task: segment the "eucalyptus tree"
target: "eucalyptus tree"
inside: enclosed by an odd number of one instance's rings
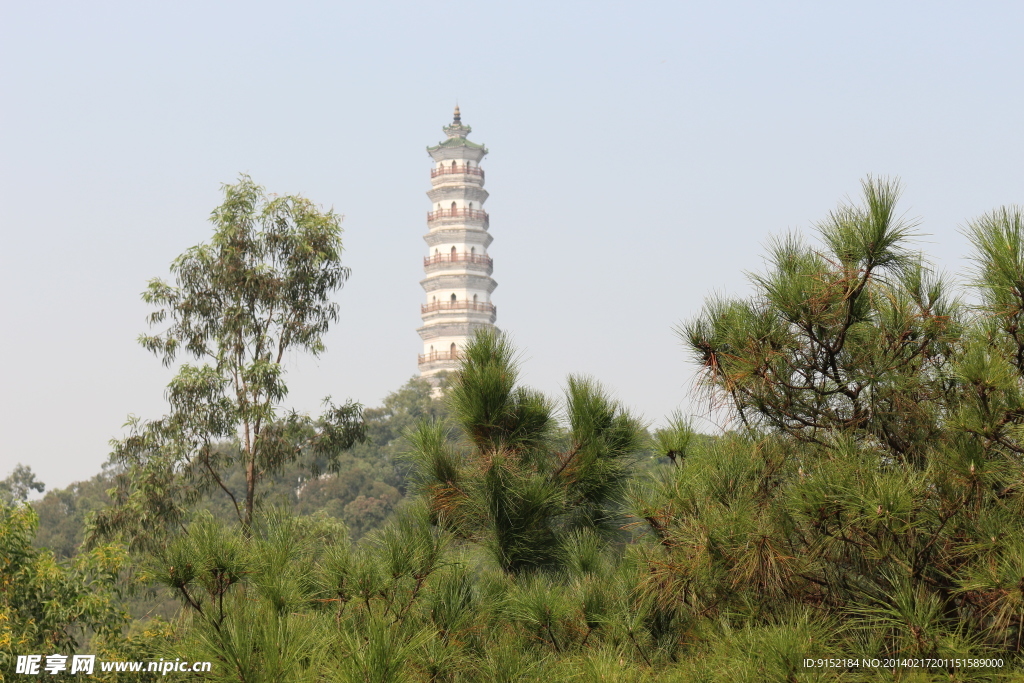
[[[19,463],[14,468],[10,475],[5,479],[0,481],[0,501],[9,504],[14,504],[27,501],[31,491],[42,493],[45,489],[45,484],[37,480],[35,474],[29,466]]]
[[[273,196],[243,174],[237,184],[223,186],[224,201],[210,216],[215,229],[211,241],[189,249],[171,264],[172,280],[151,279],[142,299],[157,308],[149,317],[150,326],[165,326],[158,333],[139,336],[140,344],[170,366],[183,354],[196,361],[182,363],[167,389],[170,414],[156,421],[130,420],[128,437],[114,443],[112,459],[121,470],[114,505],[95,519],[94,531],[101,534],[132,528],[137,532],[182,523],[183,506],[216,489],[229,498],[243,528],[250,528],[261,480],[309,450],[331,462],[338,453],[364,437],[360,405],[350,402],[340,406],[330,404],[318,422],[293,412],[282,414],[280,407],[288,392],[284,361],[289,353],[304,352],[317,356],[325,350],[324,335],[339,316],[332,294],[343,286],[351,272],[342,263],[341,217],[299,196]],[[244,471],[244,490],[231,490],[224,473],[239,461]]]

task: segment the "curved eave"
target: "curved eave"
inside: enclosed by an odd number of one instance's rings
[[[430,153],[446,148],[453,148],[464,147],[476,150],[480,150],[486,155],[488,152],[487,148],[483,145],[472,142],[465,139],[453,138],[434,146],[429,146],[425,149]]]

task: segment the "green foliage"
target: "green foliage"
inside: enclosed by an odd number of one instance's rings
[[[464,352],[465,360],[448,387],[448,403],[465,444],[452,444],[447,426],[437,421],[423,423],[411,437],[415,479],[437,521],[461,538],[484,545],[502,569],[515,574],[559,566],[560,548],[572,532],[588,528],[612,533],[633,458],[643,446],[644,427],[590,379],[569,377],[565,396],[566,428],[564,434],[557,433],[553,406],[543,395],[517,385],[517,368],[511,343],[493,332],[481,331]]]
[[[694,440],[695,434],[691,421],[677,412],[671,418],[667,426],[656,431],[654,435],[655,449],[658,455],[668,458],[674,465],[686,457],[689,447]]]
[[[680,334],[700,363],[702,381],[736,428],[717,437],[695,433],[692,420],[677,413],[649,441],[642,424],[591,379],[569,377],[561,403],[519,385],[515,351],[505,337],[484,331],[465,351],[462,367],[449,378],[445,405],[431,399],[429,385],[414,380],[363,415],[369,440],[337,453],[347,431],[284,418],[261,423],[274,448],[296,447],[308,458],[287,459],[263,474],[264,499],[244,533],[229,502],[216,503],[194,479],[179,476],[184,435],[132,450],[166,467],[131,470],[139,497],[172,503],[180,530],[150,558],[145,572],[176,597],[182,612],[172,623],[151,622],[121,645],[124,651],[214,661],[211,681],[623,681],[1015,681],[1024,669],[1024,331],[1024,220],[1018,208],[1000,209],[968,225],[979,304],[964,303],[908,246],[913,226],[897,218],[895,182],[867,180],[861,205],[843,205],[818,226],[820,244],[813,247],[794,234],[771,244],[767,272],[751,276],[755,293],[747,299],[714,298]],[[805,658],[1002,658],[1003,668],[803,667]],[[40,566],[75,571],[28,545],[31,512],[22,505],[0,533],[6,567]],[[211,440],[207,455],[221,466],[218,488],[242,497],[250,481],[243,442]],[[203,406],[219,389],[214,374],[198,370],[178,377]],[[254,382],[279,382],[272,367],[252,367]],[[21,595],[22,580],[5,582],[3,599]],[[198,421],[180,433],[199,435],[216,425]],[[113,586],[111,574],[99,580],[97,595]]]
[[[36,479],[30,467],[18,463],[7,478],[0,482],[0,503],[11,505],[27,501],[31,491],[42,493],[45,489],[45,485]]]
[[[957,353],[963,327],[961,304],[949,294],[948,284],[931,273],[906,245],[912,229],[895,215],[899,189],[896,182],[868,179],[864,184],[864,198],[861,206],[843,205],[817,227],[824,248],[812,248],[794,234],[773,242],[769,250],[769,272],[751,277],[756,294],[748,300],[711,299],[700,316],[679,331],[703,370],[704,385],[722,400],[729,402],[744,425],[781,431],[802,440],[821,443],[832,430],[842,430],[876,442],[895,457],[921,463],[923,446],[938,436],[949,389],[948,374],[950,357]]]
[[[365,410],[368,439],[338,456],[338,472],[330,472],[326,459],[315,459],[311,462],[291,462],[263,481],[263,494],[257,498],[257,504],[290,508],[298,515],[324,516],[345,522],[352,540],[357,540],[383,524],[405,497],[405,474],[397,455],[408,446],[401,433],[422,419],[444,415],[443,403],[430,397],[431,387],[421,379],[415,378],[384,399],[383,406]],[[107,491],[114,483],[114,470],[107,469],[87,481],[73,483],[65,489],[54,489],[32,504],[39,517],[39,527],[33,542],[36,547],[51,549],[58,560],[70,559],[80,552],[90,515],[108,506],[110,501]],[[148,624],[154,617],[173,618],[179,605],[166,587],[135,585],[124,594],[125,607],[142,630],[152,630]],[[229,524],[237,518],[229,498],[212,491],[192,505],[184,515],[189,518],[201,511],[209,512],[222,523]],[[237,496],[245,490],[245,471],[237,460],[222,476],[226,486]]]
[[[658,542],[650,556],[652,571],[640,582],[641,595],[682,627],[696,616],[716,618],[731,629],[718,651],[734,658],[707,671],[732,671],[731,678],[788,681],[799,647],[791,647],[788,658],[771,663],[754,656],[742,665],[725,644],[748,641],[755,633],[796,634],[794,615],[803,614],[807,624],[830,624],[825,652],[864,651],[895,657],[1003,657],[1019,665],[1024,617],[1020,602],[1022,521],[1024,464],[1020,459],[1024,378],[1017,322],[1024,309],[1024,265],[1020,210],[1003,208],[970,224],[966,231],[975,247],[975,281],[981,306],[964,305],[908,248],[909,226],[895,218],[896,183],[868,179],[862,206],[843,206],[818,227],[823,247],[815,250],[793,235],[771,245],[768,273],[751,276],[756,291],[749,300],[711,299],[700,316],[680,332],[701,365],[704,384],[745,428],[707,448],[699,447],[649,486],[636,488],[632,504]],[[662,453],[686,438],[684,425],[674,424],[657,437]]]
[[[288,393],[283,362],[286,351],[306,351],[316,356],[324,350],[323,336],[339,314],[330,295],[344,284],[350,272],[341,263],[341,218],[331,211],[321,212],[311,201],[297,196],[270,197],[246,175],[236,185],[224,185],[224,203],[213,212],[214,236],[209,243],[194,247],[172,262],[173,283],[152,279],[142,298],[159,309],[148,318],[151,325],[168,324],[161,334],[140,336],[140,343],[170,366],[182,351],[200,361],[200,365],[182,364],[167,390],[171,413],[162,419],[146,423],[134,418],[128,423],[130,436],[114,444],[112,460],[120,469],[114,507],[94,518],[96,537],[127,534],[135,547],[160,543],[154,532],[183,524],[188,506],[214,489],[228,496],[241,525],[250,527],[261,482],[301,456],[319,457],[334,465],[338,455],[365,437],[359,404],[330,405],[318,422],[294,412],[281,416],[277,408]],[[230,489],[224,477],[236,463],[243,469],[245,486],[239,494]]]
[[[431,396],[432,386],[422,378],[414,378],[386,397],[380,407],[367,409],[363,412],[367,438],[339,456],[334,472],[328,475],[303,480],[296,510],[305,515],[320,509],[344,521],[354,539],[360,538],[383,523],[406,496],[406,468],[401,459],[410,446],[405,434],[423,420],[439,420],[446,414],[444,403]]]
[[[129,618],[120,605],[115,585],[127,558],[121,548],[102,546],[78,555],[72,561],[61,562],[50,552],[32,546],[39,519],[30,505],[22,504],[11,506],[0,502],[0,681],[5,672],[13,671],[14,657],[23,654],[77,653],[87,644],[102,646],[117,642]]]
[[[110,499],[106,491],[112,485],[112,474],[105,470],[88,480],[74,483],[63,489],[51,489],[39,500],[31,502],[39,518],[39,528],[33,543],[38,547],[51,549],[59,559],[69,559],[78,552],[85,538],[85,529],[89,515],[110,505]]]
[[[215,662],[212,680],[237,681],[290,681],[317,680],[330,670],[342,680],[383,682],[408,679],[408,654],[421,647],[432,632],[406,618],[424,583],[438,568],[437,564],[444,547],[444,537],[430,530],[414,512],[399,518],[371,541],[374,552],[353,553],[343,526],[322,518],[297,518],[272,512],[246,537],[206,516],[191,525],[187,532],[175,538],[153,563],[153,577],[176,592],[186,610],[179,640],[168,643],[167,656],[188,656]]]

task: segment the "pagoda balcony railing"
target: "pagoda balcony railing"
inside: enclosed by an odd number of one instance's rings
[[[421,314],[443,311],[474,311],[495,314],[497,308],[492,304],[488,302],[479,302],[467,300],[455,301],[439,301],[421,305]]]
[[[427,213],[427,221],[431,222],[443,219],[458,219],[458,218],[483,221],[484,225],[489,225],[489,216],[485,211],[476,209],[452,208],[454,209],[440,209]]]
[[[446,175],[463,174],[477,176],[481,178],[485,176],[483,169],[477,167],[466,165],[458,165],[454,166],[442,166],[431,169],[431,178]]]
[[[456,361],[461,360],[462,357],[459,351],[451,352],[440,352],[434,351],[427,354],[420,354],[418,357],[418,363],[420,364],[438,361]]]
[[[492,267],[493,263],[489,256],[476,254],[468,252],[449,254],[437,254],[423,258],[424,267],[447,263],[464,263],[479,264],[488,267]]]

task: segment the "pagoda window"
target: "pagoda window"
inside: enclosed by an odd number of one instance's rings
[[[451,257],[452,261],[456,260],[457,254],[457,248],[454,246],[452,246],[451,251]]]
[[[457,298],[455,293],[452,293],[450,299],[453,303],[457,301]]]
[[[457,206],[456,202],[454,200],[451,204],[451,208],[453,212],[456,210]]]
[[[450,347],[450,353],[453,358],[457,355],[457,348],[456,343],[453,342]]]

